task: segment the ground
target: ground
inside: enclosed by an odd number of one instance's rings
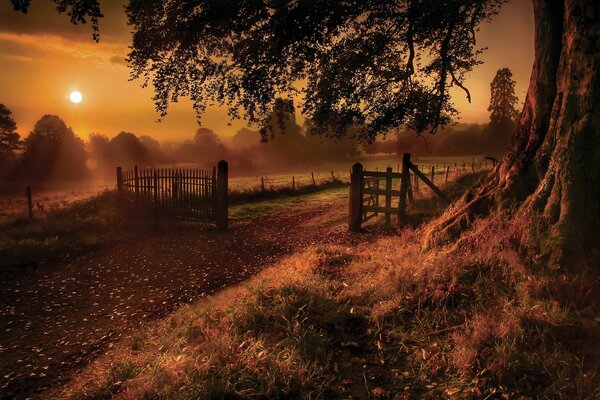
[[[182,303],[187,303],[244,280],[283,256],[316,243],[336,243],[350,246],[374,238],[368,234],[349,234],[346,229],[347,188],[342,188],[325,193],[236,207],[231,210],[233,218],[230,233],[217,233],[211,226],[192,223],[170,224],[166,222],[159,227],[123,242],[114,241],[94,251],[63,261],[26,269],[11,270],[3,273],[0,290],[1,316],[3,330],[0,334],[0,370],[3,397],[23,397],[60,381],[141,323],[164,315]]]
[[[58,257],[54,246],[47,249],[55,260],[31,266],[15,264],[2,270],[2,321],[0,366],[4,381],[2,397],[168,399],[207,398],[457,398],[597,398],[599,385],[597,336],[600,332],[599,306],[593,300],[599,291],[598,280],[592,276],[552,270],[537,262],[536,249],[523,237],[536,230],[499,214],[494,220],[476,221],[471,232],[460,241],[425,250],[420,239],[427,231],[430,217],[441,210],[431,198],[416,195],[407,227],[385,230],[376,220],[362,233],[347,232],[347,187],[296,196],[285,196],[231,207],[232,227],[227,234],[193,223],[161,221],[157,229],[148,224],[116,236],[124,221],[109,219],[109,225],[82,221],[64,227],[49,216],[43,230],[38,223],[16,224],[0,235],[0,254],[8,248],[13,260],[28,258],[14,249],[28,249],[27,237],[39,244],[52,239],[56,231],[68,239],[61,249],[72,255]],[[478,174],[463,176],[443,188],[453,200],[478,178]],[[72,208],[68,215],[105,215],[97,200]],[[104,232],[106,240],[74,240],[80,231]]]

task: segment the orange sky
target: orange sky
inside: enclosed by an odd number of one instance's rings
[[[191,138],[197,128],[196,118],[189,102],[185,101],[172,105],[168,116],[159,124],[152,100],[152,88],[139,88],[139,82],[128,82],[129,72],[124,60],[130,40],[130,29],[119,1],[101,1],[105,18],[101,20],[101,42],[97,44],[91,40],[91,28],[87,26],[71,27],[67,17],[58,15],[49,0],[35,0],[28,15],[14,12],[8,0],[0,0],[0,101],[12,110],[22,136],[26,136],[37,119],[44,114],[58,114],[83,139],[92,131],[112,136],[123,130],[153,136],[161,140],[181,140]],[[470,75],[466,83],[472,94],[473,104],[467,103],[463,91],[454,91],[455,104],[461,113],[461,122],[488,122],[489,84],[498,68],[510,67],[517,82],[516,91],[520,101],[524,99],[533,61],[533,12],[530,0],[513,0],[492,23],[483,25],[478,36],[478,44],[489,48],[482,57],[483,64]],[[233,121],[229,127],[229,119],[223,109],[211,108],[203,117],[202,124],[223,136],[230,136],[247,124],[243,121]],[[83,101],[79,104],[71,104],[69,95],[74,89],[83,93]]]

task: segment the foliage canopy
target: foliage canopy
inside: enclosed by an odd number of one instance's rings
[[[455,85],[463,88],[470,99],[470,94],[463,84],[466,73],[479,63],[475,37],[478,25],[496,14],[505,0],[447,0],[443,1],[413,0],[384,1],[374,0],[189,0],[131,0],[126,9],[129,22],[134,28],[133,43],[128,59],[133,78],[141,78],[144,85],[153,83],[155,107],[164,117],[170,103],[189,95],[199,118],[210,104],[225,105],[231,118],[245,118],[252,123],[266,126],[277,97],[300,98],[302,111],[316,127],[314,132],[334,136],[343,136],[349,126],[358,126],[356,137],[371,142],[378,133],[402,126],[413,128],[420,132],[446,124],[456,112],[450,100],[449,87]],[[55,0],[59,11],[68,13],[74,23],[90,20],[96,29],[101,15],[98,0]],[[26,10],[29,0],[11,0],[17,9]]]

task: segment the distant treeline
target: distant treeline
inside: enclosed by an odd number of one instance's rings
[[[441,129],[434,135],[426,133],[419,135],[415,131],[405,130],[390,135],[386,138],[364,146],[364,152],[368,154],[399,154],[408,152],[415,156],[425,156],[458,157],[475,155],[501,157],[509,145],[515,129],[515,124],[510,122],[500,126],[475,124],[448,126]]]
[[[116,165],[125,168],[181,164],[196,165],[203,168],[209,168],[222,159],[228,160],[233,174],[248,175],[264,172],[285,172],[306,165],[354,160],[361,155],[411,153],[415,156],[457,156],[484,155],[499,156],[504,152],[514,131],[514,124],[512,120],[502,124],[476,125],[459,125],[447,127],[432,135],[427,133],[420,135],[406,130],[388,135],[383,139],[370,144],[358,144],[349,131],[333,139],[327,135],[315,135],[309,121],[302,126],[297,123],[293,112],[281,115],[274,112],[269,128],[270,135],[266,139],[264,133],[244,128],[224,142],[218,134],[207,128],[199,128],[191,139],[181,142],[160,142],[150,136],[121,132],[112,137],[92,132],[84,142],[59,116],[47,115],[40,118],[29,135],[22,142],[18,136],[12,135],[12,147],[4,146],[4,150],[0,151],[0,180],[5,181],[27,181],[70,180],[114,177]],[[16,130],[16,123],[10,129]]]
[[[160,143],[150,136],[121,132],[110,138],[104,134],[92,133],[84,143],[59,116],[47,115],[40,118],[29,135],[22,141],[17,131],[17,126],[6,106],[0,103],[0,180],[5,182],[19,180],[37,181],[113,177],[117,165],[125,168],[179,164],[194,164],[204,168],[210,167],[222,158],[228,160],[233,174],[254,174],[262,171],[275,172],[287,172],[300,166],[318,163],[329,163],[355,159],[362,154],[401,154],[408,151],[414,156],[451,156],[455,157],[476,155],[499,156],[504,153],[514,133],[518,116],[516,107],[518,98],[514,95],[515,83],[509,68],[501,68],[497,73],[490,85],[491,92],[489,124],[453,125],[440,129],[434,136],[426,133],[419,135],[411,130],[400,130],[370,144],[359,144],[355,139],[359,126],[352,126],[341,132],[330,132],[308,119],[302,127],[297,123],[294,103],[288,99],[277,99],[269,116],[259,131],[242,129],[224,143],[219,135],[207,128],[199,128],[190,140],[178,143]]]

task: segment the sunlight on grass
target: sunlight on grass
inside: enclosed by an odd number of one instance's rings
[[[235,219],[252,217],[256,217],[270,213],[274,213],[291,212],[300,205],[313,204],[323,204],[333,201],[346,199],[348,195],[348,187],[341,187],[330,189],[314,193],[285,196],[262,200],[251,203],[230,206],[229,212],[230,218]]]
[[[516,398],[520,396],[563,398],[592,398],[598,391],[597,362],[579,359],[581,352],[592,352],[598,327],[591,321],[597,310],[576,296],[578,292],[598,293],[595,285],[584,276],[562,281],[557,287],[557,275],[527,258],[532,250],[521,246],[529,231],[516,221],[508,222],[500,216],[494,220],[475,224],[474,231],[456,247],[438,247],[427,252],[420,250],[423,228],[403,230],[399,236],[384,238],[352,248],[336,245],[314,246],[284,259],[246,283],[189,306],[185,306],[162,321],[148,327],[95,362],[59,394],[63,398],[102,398],[117,395],[121,398],[268,398],[279,397],[312,398],[348,396],[363,398],[374,395],[401,398]],[[295,203],[282,199],[282,209]],[[340,191],[317,196],[340,196]]]

